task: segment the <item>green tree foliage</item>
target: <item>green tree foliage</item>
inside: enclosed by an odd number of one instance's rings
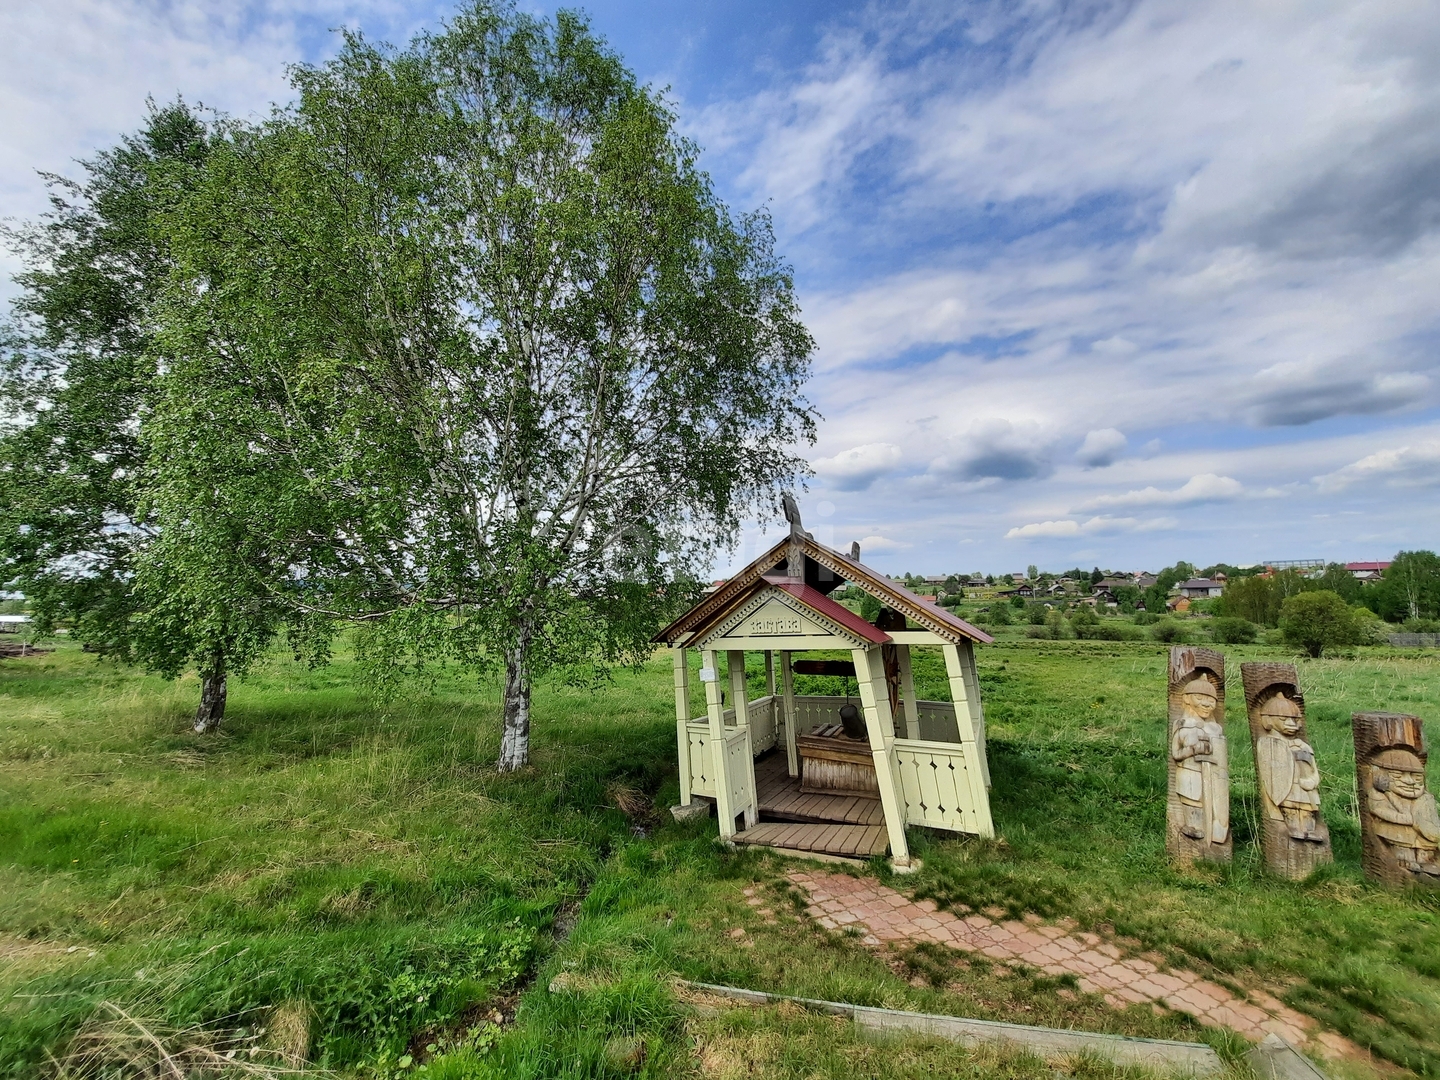
[[[1027,567],[1026,575],[1027,579],[1034,581],[1038,575],[1038,569],[1036,565],[1032,564]]]
[[[1130,614],[1134,612],[1142,594],[1138,587],[1130,585],[1120,585],[1113,590],[1119,612],[1123,614]]]
[[[1098,566],[1091,571],[1088,577],[1090,584],[1093,586],[1097,585],[1104,580],[1104,574]]]
[[[1008,604],[996,603],[989,606],[988,611],[988,617],[991,624],[999,626],[1009,626],[1013,621]]]
[[[229,538],[209,551],[211,576],[187,575],[188,591],[175,592],[170,554],[195,557],[182,533],[162,534],[147,484],[151,459],[142,428],[156,400],[156,330],[173,258],[155,223],[198,183],[214,139],[183,101],[151,109],[142,130],[84,163],[81,182],[50,176],[51,211],[38,225],[9,234],[25,261],[0,380],[0,583],[24,592],[43,632],[64,623],[75,637],[102,655],[141,662],[172,677],[193,663],[203,674],[197,730],[210,730],[223,717],[226,670],[240,666],[271,634],[275,619],[263,588],[251,588],[241,597],[220,583],[253,574],[239,563],[247,552]]]
[[[1304,649],[1311,657],[1320,658],[1325,649],[1340,645],[1358,643],[1359,630],[1352,610],[1338,594],[1327,590],[1309,590],[1287,598],[1281,606],[1280,625],[1287,643]]]
[[[1399,552],[1385,571],[1381,581],[1365,587],[1362,596],[1365,604],[1386,620],[1394,622],[1440,618],[1440,557],[1428,550]]]
[[[1366,586],[1341,564],[1329,563],[1318,577],[1307,579],[1309,588],[1326,590],[1336,593],[1349,604],[1358,603]]]
[[[1144,591],[1144,600],[1146,611],[1163,614],[1166,610],[1166,602],[1171,588],[1193,576],[1195,569],[1193,565],[1180,560],[1173,566],[1165,568],[1157,574],[1156,582]]]
[[[1288,598],[1315,587],[1313,583],[1295,570],[1285,569],[1268,577],[1254,576],[1228,582],[1216,608],[1218,615],[1242,619],[1264,626],[1278,626],[1283,603]]]
[[[206,505],[207,548],[244,523],[266,559],[299,568],[285,601],[314,615],[318,637],[328,616],[362,621],[362,648],[381,674],[440,657],[505,672],[503,770],[528,761],[530,685],[547,669],[587,678],[645,654],[657,621],[693,593],[686,572],[730,539],[743,516],[769,507],[805,465],[790,448],[814,439],[814,414],[801,393],[814,343],[799,320],[790,273],[774,254],[770,223],[762,213],[735,219],[716,197],[669,112],[572,13],[547,22],[475,2],[443,31],[392,51],[350,36],[334,62],[294,72],[299,102],[257,127],[233,126],[213,155],[203,188],[168,225],[182,263],[167,313],[170,372],[154,425],[163,523],[194,519],[190,507]]]
[[[1254,623],[1242,618],[1230,617],[1220,617],[1213,620],[1211,627],[1214,638],[1217,642],[1228,644],[1246,644],[1256,641],[1258,630]]]

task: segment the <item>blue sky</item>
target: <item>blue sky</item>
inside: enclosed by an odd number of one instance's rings
[[[892,571],[943,572],[1100,564],[1119,569],[1304,557],[1371,559],[1440,541],[1440,22],[1431,3],[1046,3],[607,3],[587,5],[594,23],[645,81],[666,87],[720,192],[736,210],[768,205],[818,347],[811,396],[826,418],[810,457],[818,475],[801,500],[808,528],[839,547],[860,539],[867,562]],[[441,20],[450,6],[370,0],[304,0],[294,4],[24,0],[0,12],[0,215],[29,218],[44,206],[36,169],[58,171],[139,123],[146,94],[187,97],[244,116],[286,97],[285,62],[324,59],[341,24],[394,41]],[[749,527],[736,561],[776,538]]]

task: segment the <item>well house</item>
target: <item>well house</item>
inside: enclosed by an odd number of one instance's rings
[[[712,799],[725,841],[842,858],[866,858],[889,851],[893,867],[902,872],[914,868],[905,830],[914,825],[991,837],[994,833],[989,803],[984,719],[973,645],[993,640],[982,631],[859,562],[858,544],[848,556],[815,541],[800,528],[796,511],[790,535],[713,591],[656,637],[673,649],[679,768],[683,803]],[[951,702],[923,701],[915,693],[910,650],[933,647],[943,653]],[[845,716],[847,697],[795,694],[795,672],[854,677],[861,706]],[[873,623],[832,599],[830,594],[847,583],[877,599],[883,608]],[[766,694],[750,699],[745,680],[745,655],[752,650],[765,654]],[[689,651],[699,651],[704,715],[692,715]],[[806,652],[838,650],[850,656],[848,661],[801,659]]]

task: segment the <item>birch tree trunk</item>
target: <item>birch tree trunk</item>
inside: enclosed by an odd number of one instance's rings
[[[499,772],[515,771],[527,766],[530,728],[531,685],[528,661],[531,634],[528,626],[521,629],[513,646],[506,650],[506,668],[502,743],[497,766]]]
[[[224,656],[216,652],[209,667],[201,671],[202,691],[194,722],[194,732],[201,734],[210,733],[218,729],[224,717],[227,694],[227,679]]]

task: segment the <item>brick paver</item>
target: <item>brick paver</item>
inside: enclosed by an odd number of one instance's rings
[[[864,932],[861,940],[872,947],[903,940],[936,942],[960,951],[979,952],[998,961],[1028,965],[1054,975],[1073,973],[1082,990],[1101,994],[1116,1009],[1147,1002],[1190,1014],[1205,1025],[1229,1028],[1257,1042],[1271,1032],[1329,1057],[1354,1049],[1341,1036],[1319,1030],[1316,1021],[1291,1009],[1261,990],[1244,1001],[1225,988],[1185,970],[1161,971],[1155,962],[1159,957],[1128,956],[1119,946],[1092,933],[1082,933],[1070,919],[1051,926],[1032,914],[1021,920],[1002,921],[1005,913],[996,908],[963,917],[941,909],[931,900],[914,901],[899,892],[872,881],[823,871],[796,871],[788,877],[809,895],[808,914],[825,929],[851,927]],[[763,902],[747,888],[748,903],[755,908]]]

